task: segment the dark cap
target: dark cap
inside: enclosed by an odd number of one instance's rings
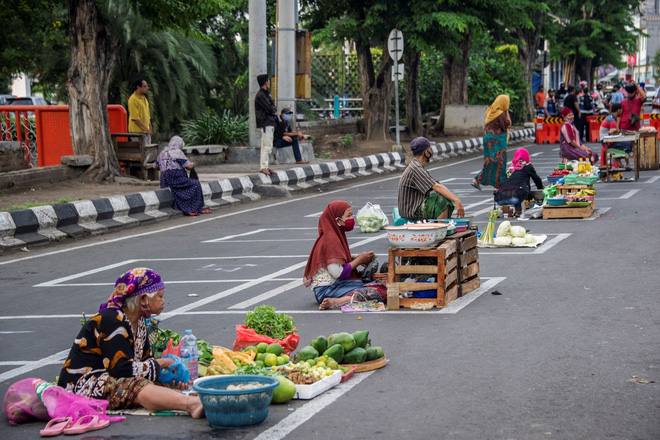
[[[257,80],[260,87],[262,87],[269,79],[269,75],[267,74],[262,74],[257,76]]]
[[[423,137],[417,137],[411,142],[410,147],[410,148],[414,155],[423,151],[427,148],[434,144],[430,142],[427,138]]]
[[[637,90],[637,86],[634,84],[630,83],[625,86],[626,93],[627,92],[630,94],[635,93]]]
[[[281,114],[293,114],[293,110],[292,112],[290,108],[287,107],[282,109]]]

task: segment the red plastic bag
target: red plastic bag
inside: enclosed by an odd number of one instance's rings
[[[46,408],[38,396],[32,383],[40,379],[37,378],[28,378],[20,380],[9,386],[4,398],[3,408],[6,416],[9,423],[14,425],[35,420],[47,420],[51,419]]]
[[[166,348],[162,353],[161,357],[163,357],[166,355],[171,354],[180,357],[180,344],[176,345],[178,346],[173,347],[173,340],[171,337],[169,340]]]
[[[300,338],[300,336],[296,333],[290,334],[282,340],[274,339],[264,335],[257,334],[253,329],[249,329],[242,325],[236,325],[236,338],[233,344],[233,350],[238,351],[250,345],[255,346],[259,343],[264,342],[270,344],[277,343],[283,346],[283,353],[288,355],[297,348]]]

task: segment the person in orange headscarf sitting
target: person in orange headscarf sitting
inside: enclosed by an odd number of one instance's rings
[[[509,137],[509,129],[512,123],[509,113],[509,109],[510,99],[508,95],[499,95],[488,109],[486,113],[484,134],[483,139],[483,151],[484,157],[483,168],[472,181],[472,186],[481,191],[481,185],[488,185],[492,186],[497,190],[506,176],[505,172],[507,161],[507,144]]]
[[[313,246],[305,269],[303,281],[306,287],[311,287],[321,310],[337,307],[351,300],[353,294],[358,291],[370,296],[373,292],[362,291],[364,284],[356,270],[359,266],[367,266],[376,258],[373,251],[363,252],[354,258],[351,254],[345,232],[351,231],[355,225],[352,208],[346,201],[332,201],[325,209],[319,218],[318,229],[319,235]]]

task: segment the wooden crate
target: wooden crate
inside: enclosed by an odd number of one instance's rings
[[[595,204],[592,201],[588,206],[582,207],[572,207],[565,205],[555,206],[543,205],[543,219],[555,219],[578,218],[587,219],[593,214]]]
[[[455,240],[457,249],[458,280],[459,288],[459,297],[464,295],[474,290],[480,286],[479,269],[477,242],[478,239],[475,232],[470,230],[454,234],[445,238],[448,240]]]
[[[639,146],[639,170],[655,170],[660,169],[659,153],[658,148],[658,133],[640,133]]]
[[[390,247],[388,254],[388,285],[397,288],[399,292],[428,290],[437,288],[437,296],[433,298],[399,298],[400,307],[412,307],[416,304],[429,304],[436,307],[445,307],[452,301],[458,297],[459,288],[458,283],[458,270],[455,240],[446,240],[434,246],[425,248],[400,248]],[[433,275],[436,279],[435,283],[402,282],[401,280],[407,278],[403,275],[416,275],[418,274]],[[413,257],[428,257],[436,259],[436,265],[405,265],[406,260]],[[388,308],[392,309],[389,304]]]
[[[567,185],[557,185],[556,187],[557,191],[557,195],[564,195],[566,196],[574,194],[581,190],[586,189],[594,190],[594,185]]]

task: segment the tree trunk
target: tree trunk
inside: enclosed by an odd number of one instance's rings
[[[390,73],[392,61],[388,54],[387,50],[384,50],[381,66],[377,74],[375,73],[369,44],[356,42],[356,47],[361,83],[361,88],[364,112],[363,116],[366,138],[370,140],[389,140],[389,117],[391,105],[393,86]]]
[[[407,126],[411,137],[424,136],[424,129],[422,124],[421,105],[419,90],[419,67],[421,55],[421,51],[406,51],[404,54],[406,87],[406,114]]]
[[[110,35],[104,25],[95,0],[69,0],[69,34],[71,50],[71,58],[68,73],[67,87],[69,95],[70,132],[74,154],[85,154],[94,156],[94,161],[90,167],[83,175],[84,179],[90,178],[96,181],[111,180],[121,174],[116,154],[111,141],[107,108],[110,76],[116,61],[119,45],[117,39]]]
[[[432,127],[432,132],[437,133],[442,132],[444,128],[446,106],[450,104],[459,104],[466,105],[468,101],[467,91],[469,71],[469,59],[472,41],[472,32],[470,31],[462,36],[464,38],[455,45],[460,53],[456,56],[450,53],[446,54],[443,65],[444,69],[442,99],[438,122]]]
[[[580,58],[579,69],[580,80],[584,80],[590,88],[593,87],[592,82],[593,78],[592,73],[593,58]]]
[[[535,26],[533,29],[522,28],[516,30],[516,34],[520,43],[518,52],[520,61],[523,67],[525,81],[531,85],[533,73],[533,68],[536,60],[537,52],[541,47],[541,43],[542,21],[544,16],[544,12],[536,12],[531,18]],[[536,102],[532,88],[530,86],[525,97],[525,106],[527,115],[523,115],[524,120],[532,121],[535,116]]]
[[[564,82],[568,87],[568,84],[575,85],[576,83],[575,78],[576,80],[576,74],[575,70],[576,66],[576,55],[571,55],[566,59],[565,66],[564,78]]]

